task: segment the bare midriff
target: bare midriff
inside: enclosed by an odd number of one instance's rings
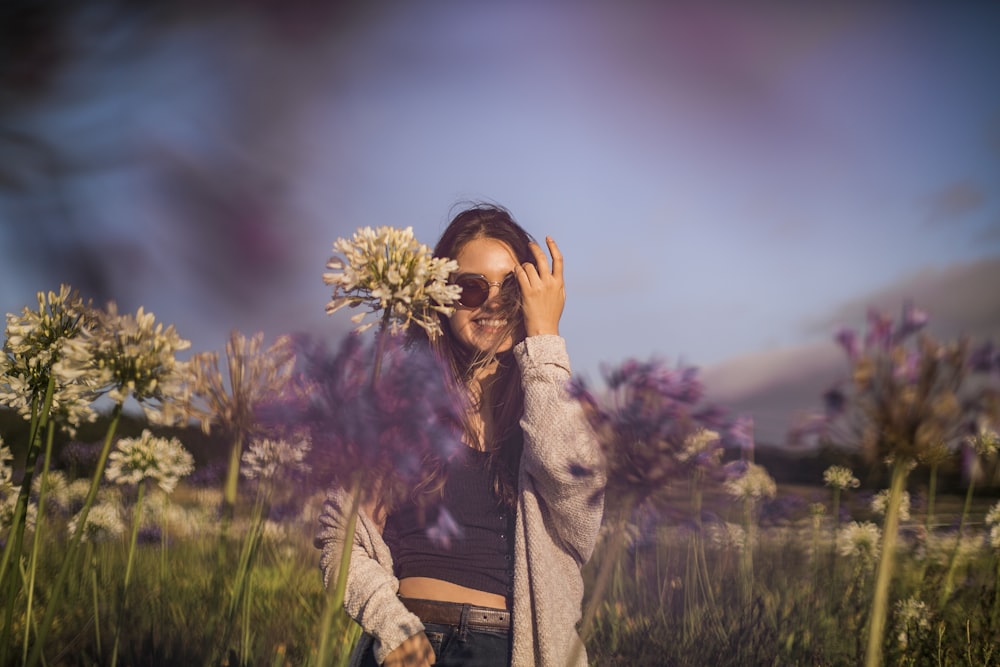
[[[409,577],[399,580],[399,594],[404,597],[468,604],[491,608],[506,609],[507,604],[504,596],[458,585],[447,581],[426,577]]]

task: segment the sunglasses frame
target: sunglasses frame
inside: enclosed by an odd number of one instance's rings
[[[488,281],[484,275],[475,273],[463,273],[457,274],[448,281],[452,284],[458,285],[462,288],[462,292],[457,301],[458,305],[470,309],[477,308],[483,305],[490,297],[490,288],[496,286],[501,294],[511,285],[517,286],[515,272],[509,272],[502,281]],[[460,284],[462,280],[476,282],[477,294],[482,296],[481,300],[473,304],[465,303],[466,295],[466,288]]]

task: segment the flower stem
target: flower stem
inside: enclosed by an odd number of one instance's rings
[[[882,663],[882,650],[888,607],[889,590],[894,562],[895,545],[898,537],[899,511],[908,470],[907,461],[898,458],[893,465],[889,496],[886,508],[881,557],[878,564],[869,625],[865,661],[865,667],[879,667]]]
[[[125,613],[128,587],[133,566],[138,533],[141,517],[146,481],[141,481],[138,486],[138,494],[134,512],[125,572],[115,633],[112,655],[110,665],[116,667],[122,623]]]
[[[958,557],[965,531],[965,527],[970,509],[975,485],[975,479],[970,477],[965,498],[955,543],[949,558],[949,564],[945,579],[940,592],[939,603],[942,607],[947,601],[953,590],[955,573],[957,569]]]
[[[42,482],[38,500],[38,505],[36,522],[32,545],[32,549],[29,561],[29,572],[27,590],[27,598],[25,630],[22,663],[26,662],[30,635],[34,587],[37,569],[37,561],[40,548],[42,530],[44,521],[45,503],[48,490],[48,476],[50,465],[54,434],[54,422],[49,421],[47,428],[45,454],[41,478]]]
[[[592,632],[597,609],[603,599],[612,572],[620,557],[624,544],[626,521],[631,512],[631,502],[624,502],[613,524],[613,531],[608,541],[607,548],[603,550],[602,560],[580,626],[580,641],[576,641],[566,666],[571,667],[579,660],[580,652]]]
[[[76,528],[67,545],[63,560],[52,591],[53,595],[46,607],[46,612],[36,634],[36,641],[28,660],[28,667],[32,667],[39,663],[48,633],[58,607],[59,595],[64,586],[70,570],[74,567],[77,553],[86,525],[88,515],[97,495],[111,448],[111,444],[120,420],[123,404],[117,403],[112,410],[111,419],[102,449],[100,453],[90,488],[78,515]]]
[[[17,576],[7,577],[8,573],[16,573],[21,566],[21,557],[28,506],[35,466],[41,447],[39,436],[41,427],[47,424],[52,404],[55,380],[50,374],[41,409],[36,413],[37,401],[33,400],[33,405],[29,444],[21,486],[17,497],[11,529],[0,566],[0,588],[6,591],[3,628],[0,634],[0,665],[7,665],[9,657],[8,652],[13,648],[12,633],[13,609],[22,579]]]

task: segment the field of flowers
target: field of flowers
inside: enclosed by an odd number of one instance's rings
[[[459,443],[458,418],[436,356],[406,347],[398,334],[413,323],[431,332],[456,295],[447,279],[451,264],[433,259],[408,231],[381,227],[338,242],[325,279],[335,290],[327,312],[364,305],[379,324],[370,345],[358,335],[347,336],[336,351],[300,336],[282,337],[266,347],[262,335],[230,334],[224,356],[203,352],[180,358],[191,345],[140,307],[134,315],[92,306],[66,287],[38,295],[38,308],[8,315],[0,367],[0,407],[20,426],[0,432],[0,665],[343,665],[359,630],[342,612],[347,551],[329,588],[323,589],[312,539],[326,488],[341,487],[353,497],[351,516],[372,497],[397,498],[421,480],[423,460],[444,460]],[[927,316],[907,304],[899,321],[871,312],[864,337],[845,330],[836,335],[847,356],[845,380],[822,396],[823,410],[793,429],[794,439],[840,447],[852,465],[831,465],[804,486],[780,485],[755,456],[752,419],[706,403],[696,369],[631,360],[608,370],[599,389],[578,378],[569,388],[600,440],[608,467],[603,536],[586,570],[587,594],[579,627],[594,665],[1000,665],[1000,509],[981,472],[996,464],[1000,415],[1000,352],[991,344],[939,343],[920,332]],[[963,470],[958,497],[938,492],[939,480]],[[855,474],[865,465],[865,489]]]

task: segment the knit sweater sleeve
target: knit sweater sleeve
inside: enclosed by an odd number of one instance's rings
[[[374,522],[361,510],[358,515],[345,589],[344,608],[374,640],[373,648],[376,660],[380,665],[387,655],[409,637],[422,631],[424,627],[418,617],[407,610],[397,596],[399,583],[393,572],[391,553]],[[319,518],[319,528],[314,544],[321,550],[320,565],[325,587],[334,586],[338,571],[351,499],[343,489],[335,489],[328,493]]]
[[[582,408],[568,393],[567,384],[570,378],[570,367],[564,339],[554,335],[530,336],[515,347],[514,352],[521,369],[524,392],[524,409],[521,424],[524,434],[524,446],[521,465],[523,473],[531,477],[535,490],[546,507],[546,523],[565,550],[582,565],[588,560],[594,549],[603,513],[604,465],[597,439],[583,413]]]

